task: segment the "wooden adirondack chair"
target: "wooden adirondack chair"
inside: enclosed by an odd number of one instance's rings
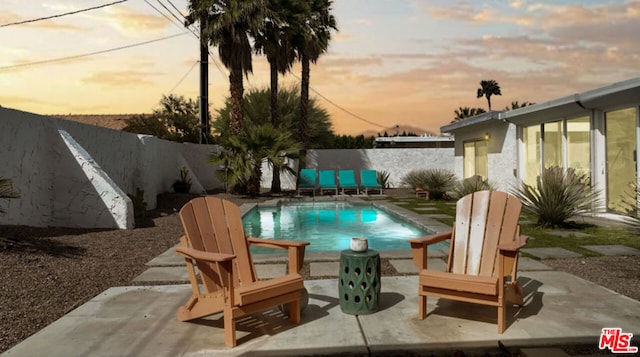
[[[431,296],[494,306],[498,307],[498,333],[503,333],[505,329],[505,300],[518,305],[522,305],[522,291],[516,281],[518,250],[526,244],[527,237],[520,235],[518,222],[522,204],[518,199],[507,193],[496,191],[479,191],[461,198],[456,205],[456,220],[452,231],[409,240],[412,250],[414,263],[419,267],[419,319],[426,318],[427,296]],[[450,250],[446,272],[429,269],[427,263],[428,245],[450,239]],[[511,276],[511,280],[505,286],[506,276]]]
[[[224,312],[224,322],[225,344],[230,347],[236,346],[235,327],[234,319],[255,312],[288,303],[290,321],[296,324],[300,323],[300,307],[301,291],[304,287],[302,277],[299,273],[303,263],[305,247],[309,242],[283,241],[245,237],[239,207],[232,202],[214,197],[198,197],[185,204],[179,212],[185,234],[181,239],[181,246],[176,247],[177,254],[184,257],[193,291],[192,296],[186,304],[178,309],[177,318],[181,321],[188,321],[220,312]],[[249,248],[250,244],[264,247],[288,250],[288,275],[268,280],[258,281]],[[197,269],[205,291],[201,292],[195,266]]]

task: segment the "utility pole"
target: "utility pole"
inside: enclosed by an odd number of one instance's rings
[[[201,16],[200,19],[200,85],[199,108],[199,112],[201,131],[200,143],[205,145],[208,141],[209,128],[208,115],[208,41],[204,34],[204,29],[206,26],[206,20],[205,16]]]

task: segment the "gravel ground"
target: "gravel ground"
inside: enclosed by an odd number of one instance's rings
[[[0,226],[0,278],[2,282],[0,289],[0,354],[110,287],[131,285],[131,280],[146,269],[145,263],[176,244],[182,231],[176,212],[192,195],[174,195],[158,196],[158,209],[149,212],[145,221],[139,223],[143,227],[130,230],[98,230],[25,227],[21,226]],[[559,270],[563,270],[599,284],[640,301],[640,260],[630,257],[600,257],[590,258],[547,260],[543,263]],[[219,194],[239,204],[257,200]],[[383,274],[393,274],[393,267],[382,264],[388,267]],[[397,190],[395,194],[407,194]]]

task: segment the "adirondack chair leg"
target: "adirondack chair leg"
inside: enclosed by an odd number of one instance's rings
[[[300,304],[300,300],[296,300],[289,303],[289,319],[291,323],[295,324],[299,324],[301,319]]]
[[[225,345],[229,347],[236,347],[236,331],[235,322],[233,317],[233,313],[230,309],[229,311],[225,311],[224,316],[224,325]]]
[[[419,311],[418,316],[420,320],[424,320],[426,318],[427,300],[427,296],[421,295],[419,295]]]
[[[503,300],[501,305],[498,306],[498,334],[502,334],[504,332],[506,323],[505,305]]]

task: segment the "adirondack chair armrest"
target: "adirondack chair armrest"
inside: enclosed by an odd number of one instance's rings
[[[262,238],[248,237],[247,240],[249,244],[268,248],[288,250],[288,255],[289,263],[288,265],[290,274],[295,273],[299,273],[302,268],[306,246],[310,244],[310,242],[298,241],[282,240],[264,239]]]
[[[193,259],[199,261],[203,261],[211,263],[217,263],[221,262],[230,261],[236,258],[236,256],[231,254],[215,253],[204,252],[194,249],[180,246],[175,248],[177,254],[186,258]]]
[[[427,268],[428,250],[428,245],[434,244],[451,238],[453,234],[452,231],[448,231],[426,236],[410,239],[408,240],[411,245],[413,262],[421,271]]]
[[[412,248],[416,248],[433,244],[452,238],[452,231],[446,231],[448,232],[443,232],[427,236],[409,239],[408,240],[411,244]]]
[[[266,239],[262,238],[250,237],[246,237],[249,244],[263,247],[277,249],[281,249],[285,250],[291,247],[302,247],[306,246],[310,244],[310,242],[299,241],[283,240]]]
[[[515,240],[511,242],[507,243],[503,243],[498,246],[498,247],[501,251],[514,252],[518,251],[521,248],[525,246],[529,237],[527,236],[521,235]]]

